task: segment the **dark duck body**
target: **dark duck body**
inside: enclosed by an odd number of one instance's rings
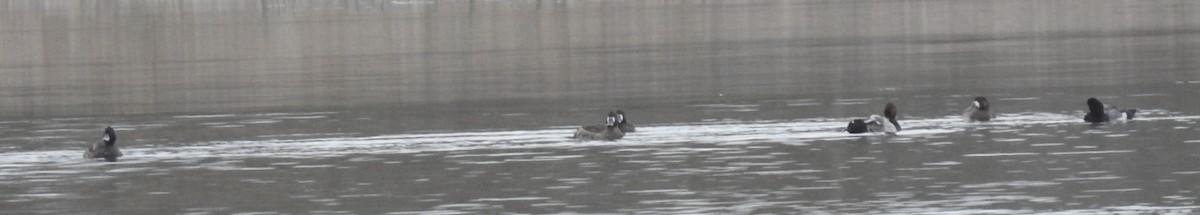
[[[1102,123],[1117,120],[1132,120],[1134,117],[1137,111],[1136,109],[1121,109],[1115,106],[1105,105],[1095,98],[1089,98],[1087,101],[1089,112],[1084,117],[1084,121],[1091,123]]]
[[[624,133],[629,133],[636,132],[636,129],[634,125],[628,122],[624,112],[621,110],[617,110],[616,113],[616,123],[619,130]]]
[[[968,107],[964,111],[964,119],[969,122],[986,122],[996,117],[990,110],[990,105],[985,97],[976,97],[974,100],[973,105]]]
[[[584,126],[576,130],[572,138],[584,140],[603,140],[610,141],[623,138],[624,134],[617,126],[617,114],[613,112],[609,112],[605,125],[600,125]]]
[[[866,133],[871,132],[875,133],[879,132],[891,134],[894,134],[901,130],[901,128],[896,118],[898,113],[896,106],[892,103],[888,103],[885,107],[884,116],[872,115],[867,119],[856,119],[851,121],[847,126],[846,131],[850,133]]]
[[[123,155],[115,144],[117,139],[113,128],[107,127],[104,132],[101,140],[85,150],[84,157],[86,159],[93,159],[102,158],[110,162],[114,162]]]

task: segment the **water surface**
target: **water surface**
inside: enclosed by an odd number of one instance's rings
[[[1200,167],[1189,162],[1200,157],[1198,37],[1197,3],[1190,1],[431,1],[409,0],[375,1],[44,1],[0,0],[0,138],[0,212],[23,214],[451,214],[538,213],[757,214],[1025,214],[1195,213]],[[567,139],[576,126],[603,123],[604,112],[620,108],[640,130],[612,143]],[[898,104],[903,131],[897,136],[844,134],[840,130],[848,120],[879,113],[888,101]],[[1141,110],[1135,121],[1097,125],[1082,123],[1085,98]],[[81,160],[83,147],[98,140],[105,125],[116,128],[125,157],[114,163]],[[967,123],[958,118],[974,96],[988,96],[1000,118],[990,123]]]

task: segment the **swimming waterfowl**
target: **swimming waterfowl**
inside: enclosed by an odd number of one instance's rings
[[[114,129],[110,127],[106,127],[101,140],[85,150],[84,157],[86,159],[104,158],[106,161],[113,162],[117,160],[117,158],[123,155],[115,144],[117,140]]]
[[[963,115],[965,121],[970,122],[986,122],[996,117],[990,110],[990,105],[985,97],[976,97],[974,100],[973,105],[968,107],[964,111]]]
[[[588,126],[584,126],[578,129],[571,138],[577,139],[600,140],[605,140],[609,141],[613,140],[620,139],[625,135],[617,126],[617,114],[613,112],[609,112],[606,120],[606,124],[602,126],[598,125]]]
[[[847,132],[852,133],[881,132],[889,134],[894,134],[901,130],[901,128],[896,118],[898,111],[896,107],[893,103],[888,103],[885,107],[884,116],[872,115],[867,119],[856,119],[851,121],[848,125],[846,129]]]
[[[636,129],[634,125],[627,122],[627,120],[625,116],[625,113],[621,110],[616,110],[616,123],[619,130],[624,133],[629,133],[636,132]]]
[[[1105,105],[1095,98],[1089,98],[1087,101],[1089,112],[1085,115],[1084,120],[1091,123],[1099,123],[1108,122],[1112,120],[1129,120],[1133,119],[1137,111],[1136,109],[1121,109],[1115,106]]]

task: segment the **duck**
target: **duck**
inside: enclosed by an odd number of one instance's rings
[[[614,112],[609,112],[606,121],[606,125],[599,125],[585,126],[578,128],[572,137],[573,139],[590,140],[600,140],[611,141],[623,138],[624,134],[618,127],[617,122],[617,114]]]
[[[1100,123],[1109,122],[1115,120],[1132,120],[1135,116],[1138,110],[1134,109],[1122,109],[1115,106],[1107,105],[1104,104],[1095,98],[1089,98],[1087,101],[1089,112],[1084,117],[1084,122],[1095,123]]]
[[[101,141],[95,143],[90,147],[86,149],[83,155],[84,159],[91,159],[102,158],[106,161],[111,162],[115,162],[122,154],[116,144],[117,137],[113,128],[109,127],[105,127]]]
[[[972,106],[967,107],[964,111],[963,116],[965,121],[970,122],[986,122],[996,117],[990,110],[990,105],[985,97],[980,96],[975,98]]]
[[[619,130],[624,133],[629,133],[636,132],[636,129],[634,125],[627,122],[627,118],[625,117],[625,113],[621,110],[616,110],[616,123]]]
[[[896,118],[898,113],[896,106],[892,103],[889,102],[885,107],[884,116],[876,115],[872,115],[866,119],[856,119],[851,121],[847,126],[846,131],[850,133],[865,133],[869,132],[876,133],[880,132],[888,134],[894,134],[901,130],[901,128]]]

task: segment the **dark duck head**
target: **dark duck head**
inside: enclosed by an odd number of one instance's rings
[[[114,129],[110,127],[106,127],[103,134],[102,138],[102,142],[106,145],[105,146],[111,147],[115,145],[117,138]]]
[[[1088,98],[1087,103],[1089,112],[1085,115],[1084,119],[1086,122],[1097,123],[1108,122],[1109,118],[1106,114],[1104,104],[1099,101],[1098,99],[1094,98]]]
[[[990,107],[989,103],[985,97],[976,97],[974,100],[974,107],[978,110],[984,111],[988,111]]]
[[[617,124],[618,120],[617,120],[619,115],[613,112],[609,112],[607,117],[606,120],[606,127],[610,129],[611,129],[618,125]]]
[[[900,131],[901,127],[898,122],[897,117],[898,113],[897,106],[890,102],[886,104],[884,112],[884,117],[888,119],[894,126],[896,130],[896,131]]]
[[[616,123],[618,128],[623,132],[627,133],[631,132],[635,132],[636,130],[635,126],[627,122],[627,119],[624,112],[621,110],[616,110]]]
[[[964,110],[964,119],[969,122],[983,122],[990,121],[994,116],[990,111],[990,105],[985,97],[976,97],[973,102],[972,106],[971,106]]]

